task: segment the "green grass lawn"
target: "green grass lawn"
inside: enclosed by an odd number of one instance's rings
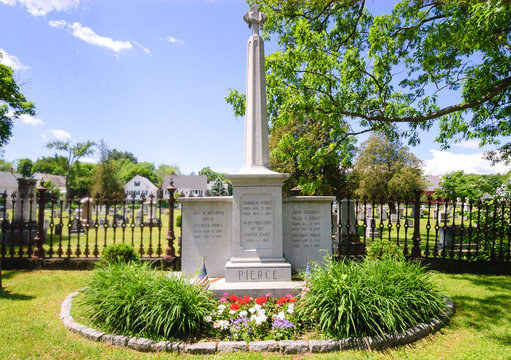
[[[67,295],[83,286],[92,273],[87,271],[3,271],[4,291],[0,291],[0,359],[159,359],[176,357],[171,354],[146,354],[90,341],[65,329],[59,318],[60,307],[62,302]],[[322,359],[511,359],[511,277],[501,276],[467,275],[451,275],[438,273],[433,276],[434,281],[442,291],[454,301],[456,308],[456,313],[450,325],[438,332],[413,344],[380,352],[343,352],[313,356]],[[251,359],[286,358],[280,355],[256,354],[227,354],[214,357],[230,359],[247,358]],[[312,357],[311,353],[298,358]]]

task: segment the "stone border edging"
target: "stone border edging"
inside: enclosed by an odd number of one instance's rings
[[[241,341],[227,341],[190,343],[163,341],[157,342],[150,339],[108,334],[85,326],[75,322],[70,313],[73,299],[80,291],[76,291],[67,296],[61,306],[60,318],[68,329],[90,340],[101,342],[111,345],[127,347],[141,352],[166,352],[196,354],[208,354],[252,351],[257,352],[279,352],[283,354],[319,353],[348,350],[382,350],[386,348],[410,343],[425,337],[431,333],[435,332],[447,324],[454,314],[454,305],[450,299],[445,299],[446,307],[439,313],[439,319],[433,319],[428,323],[421,323],[405,331],[397,332],[392,335],[388,334],[361,338],[350,338],[339,340],[285,340],[277,341],[273,340],[245,342]]]

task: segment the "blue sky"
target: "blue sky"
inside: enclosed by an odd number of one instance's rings
[[[242,17],[249,8],[243,0],[0,0],[0,50],[4,55],[2,62],[12,67],[26,97],[36,105],[37,118],[25,117],[15,123],[13,137],[5,149],[5,159],[12,160],[27,157],[33,159],[54,154],[45,145],[51,140],[68,139],[73,142],[104,139],[109,147],[131,152],[141,161],[178,165],[185,174],[207,166],[223,172],[235,172],[242,166],[244,119],[235,118],[231,108],[224,99],[229,88],[245,89],[246,42],[251,33]],[[487,173],[506,172],[508,168],[501,166],[494,168],[481,159],[481,151],[474,143],[466,142],[443,153],[433,141],[436,134],[433,130],[422,136],[422,144],[411,150],[426,163],[426,173],[440,174],[459,169],[469,172]],[[380,12],[390,8],[392,1],[368,1],[368,5]],[[270,45],[265,48],[267,54],[273,49]]]

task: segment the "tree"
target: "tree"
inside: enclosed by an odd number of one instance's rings
[[[179,174],[181,173],[179,167],[176,165],[172,165],[162,164],[158,166],[158,167],[155,171],[155,173],[157,177],[157,183],[154,184],[160,187],[160,186],[164,185],[169,186],[166,184],[162,184],[165,176],[168,175]]]
[[[419,143],[419,130],[429,130],[434,123],[438,123],[440,130],[437,140],[445,150],[453,143],[467,139],[478,139],[481,145],[493,145],[495,150],[487,155],[494,160],[511,160],[511,119],[511,30],[511,3],[502,1],[407,1],[402,1],[395,6],[391,14],[373,16],[366,7],[364,0],[342,1],[289,1],[263,0],[258,2],[268,18],[264,26],[264,35],[267,39],[275,35],[279,50],[266,58],[268,113],[271,124],[288,121],[317,121],[330,133],[331,141],[327,148],[343,149],[346,140],[359,134],[378,130],[394,140],[401,133],[413,145]],[[245,95],[232,90],[226,100],[233,105],[237,115],[243,113]],[[439,103],[440,97],[453,100],[445,105]]]
[[[354,165],[354,172],[358,182],[358,186],[356,192],[358,196],[377,200],[382,198],[386,199],[389,195],[394,198],[399,197],[413,199],[414,191],[426,188],[422,178],[421,171],[422,162],[417,158],[404,146],[397,140],[389,140],[385,135],[375,134],[362,144],[360,148],[359,153]]]
[[[442,176],[442,180],[440,183],[440,189],[436,190],[435,192],[439,197],[448,199],[465,198],[473,200],[478,200],[487,194],[491,196],[495,195],[500,187],[504,184],[505,176],[497,175],[488,175],[466,174],[462,171],[456,171]]]
[[[134,155],[133,153],[125,151],[119,151],[115,149],[111,149],[113,150],[108,150],[108,155],[107,153],[108,160],[115,160],[124,159],[129,160],[127,161],[137,164],[138,160]]]
[[[155,168],[154,164],[147,162],[140,162],[136,164],[126,161],[122,159],[116,163],[119,167],[119,175],[124,184],[131,180],[134,176],[139,175],[145,177],[150,180],[154,184],[158,184],[158,178],[155,173]]]
[[[335,195],[339,201],[346,197],[350,191],[348,170],[352,165],[352,161],[355,147],[352,143],[346,143],[342,150],[326,150],[331,142],[330,134],[317,121],[309,120],[275,124],[271,130],[269,143],[270,151],[270,163],[273,170],[283,173],[289,174],[289,178],[284,182],[283,191],[289,194],[291,189],[296,186],[300,187],[304,195]],[[323,150],[329,153],[322,154]]]
[[[109,155],[111,154],[105,142],[101,140],[99,145],[100,157],[100,161],[95,168],[91,185],[91,192],[93,197],[97,194],[104,196],[104,195],[123,194],[124,192],[124,184],[118,174],[115,161],[111,159]]]
[[[92,155],[94,151],[93,147],[97,144],[91,141],[81,143],[71,144],[70,141],[55,141],[47,144],[48,149],[54,149],[65,153],[67,157],[66,159],[65,170],[64,176],[66,177],[66,198],[69,199],[70,197],[70,188],[72,188],[70,182],[72,173],[78,160],[83,157]]]
[[[26,115],[35,116],[35,107],[33,103],[27,101],[25,97],[21,92],[19,86],[13,78],[13,70],[9,67],[0,63],[0,146],[5,146],[12,134],[13,120],[17,119],[22,115]],[[4,56],[0,53],[0,59]]]
[[[226,189],[224,187],[224,183],[221,176],[218,176],[212,186],[210,194],[212,195],[210,196],[224,196],[228,195],[228,193]]]
[[[33,175],[32,170],[33,165],[34,165],[32,160],[28,158],[21,158],[23,159],[18,159],[17,164],[17,172],[21,174],[22,176],[27,178]]]
[[[94,164],[77,162],[71,175],[70,181],[72,185],[70,189],[71,193],[71,197],[76,198],[83,198],[89,196],[91,192],[92,183],[95,170],[98,165]]]
[[[43,157],[36,160],[33,165],[32,169],[32,173],[40,172],[41,173],[57,175],[65,175],[67,167],[67,160],[64,156],[56,155],[52,157]]]
[[[203,175],[207,176],[207,182],[215,181],[218,177],[222,175],[223,174],[214,171],[209,167],[204,167],[199,171],[199,175]]]

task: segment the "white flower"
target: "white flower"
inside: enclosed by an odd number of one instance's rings
[[[236,313],[236,311],[234,310],[230,310],[229,313],[230,314],[232,315]]]
[[[257,304],[253,307],[257,310],[261,310],[262,308],[262,306]]]
[[[267,319],[267,317],[263,314],[259,314],[255,319],[255,321],[256,325],[260,325],[266,321]]]
[[[290,304],[287,310],[287,313],[292,314],[293,314],[294,310],[294,304]]]
[[[218,309],[222,311],[225,310],[226,306],[224,304],[220,304],[218,307]]]
[[[214,328],[221,328],[223,330],[227,329],[229,326],[229,321],[225,320],[217,320],[219,321],[215,321],[215,323],[213,325]]]
[[[262,309],[258,310],[258,315],[265,315],[266,312],[265,309]]]
[[[251,307],[250,309],[249,307],[249,312],[252,314],[257,310],[253,307]]]
[[[212,321],[212,317],[210,316],[205,316],[204,319],[204,321],[209,323],[210,322]]]
[[[275,317],[281,320],[285,320],[285,313],[282,311],[280,311]]]
[[[249,313],[245,310],[241,311],[240,310],[239,316],[242,317],[246,317],[248,314]]]
[[[252,315],[250,318],[250,321],[254,321],[258,318],[257,317],[256,315]]]

